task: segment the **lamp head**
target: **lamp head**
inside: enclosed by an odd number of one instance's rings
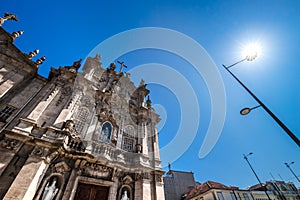
[[[249,108],[243,108],[240,112],[241,115],[246,115],[250,113],[251,109]]]

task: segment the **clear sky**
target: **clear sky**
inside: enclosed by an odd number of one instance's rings
[[[242,58],[242,47],[252,41],[261,43],[262,51],[258,58],[252,62],[244,62],[231,69],[300,139],[300,71],[299,67],[300,21],[300,1],[199,1],[109,1],[92,0],[78,1],[40,1],[0,0],[0,12],[14,13],[20,18],[18,22],[8,21],[2,26],[9,32],[24,30],[24,34],[14,42],[24,52],[29,52],[35,49],[40,49],[39,57],[46,55],[48,59],[40,66],[39,73],[47,77],[50,67],[68,66],[80,58],[84,59],[98,44],[112,36],[127,30],[145,27],[161,27],[177,31],[193,39],[204,48],[216,65],[224,85],[226,97],[226,118],[220,137],[211,152],[200,159],[198,155],[211,121],[215,117],[212,113],[211,93],[202,75],[197,72],[189,62],[169,52],[155,49],[142,49],[121,55],[118,59],[124,61],[129,67],[128,71],[145,64],[154,63],[165,65],[179,72],[190,84],[198,102],[197,107],[182,107],[181,103],[191,96],[183,94],[178,91],[185,92],[185,88],[178,88],[177,93],[155,81],[150,85],[152,102],[162,117],[164,124],[159,126],[160,147],[163,148],[173,141],[178,131],[180,123],[193,123],[194,119],[188,119],[183,114],[186,108],[192,118],[199,108],[199,114],[196,135],[188,149],[180,154],[180,158],[172,162],[172,170],[193,171],[198,182],[210,180],[244,188],[258,183],[242,155],[253,152],[249,159],[261,180],[265,182],[274,178],[278,180],[293,181],[299,188],[300,185],[284,165],[285,162],[296,162],[292,166],[296,174],[300,174],[300,149],[270,117],[262,108],[255,109],[248,116],[242,116],[238,113],[242,108],[256,106],[256,102],[245,91],[222,67],[222,64],[230,65]],[[163,74],[162,70],[147,65],[147,69],[154,69],[153,73],[161,74],[172,83],[173,75]],[[163,167],[167,171],[168,154],[163,154]],[[125,41],[121,44],[116,44],[111,48],[119,49],[121,45],[126,45]],[[193,134],[187,128],[183,133],[187,135]],[[145,81],[151,82],[151,77]],[[174,153],[179,149],[173,148]]]

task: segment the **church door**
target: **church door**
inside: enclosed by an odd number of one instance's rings
[[[76,194],[75,199],[76,200],[106,200],[108,199],[109,191],[109,187],[94,185],[79,183]]]

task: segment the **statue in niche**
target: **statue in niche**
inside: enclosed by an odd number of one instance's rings
[[[130,200],[128,196],[127,195],[127,190],[125,190],[122,196],[121,200]]]
[[[57,179],[55,176],[52,180],[52,182],[49,180],[44,190],[41,200],[53,200],[58,192]]]
[[[112,127],[110,123],[109,122],[105,122],[102,127],[101,132],[101,140],[107,142],[109,142],[111,137]]]

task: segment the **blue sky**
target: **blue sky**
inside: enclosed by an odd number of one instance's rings
[[[300,76],[299,61],[300,3],[296,1],[153,1],[146,2],[136,1],[113,1],[109,2],[92,0],[80,1],[54,1],[43,2],[35,0],[27,1],[5,1],[1,0],[0,13],[9,12],[17,14],[19,22],[7,21],[2,27],[11,32],[23,29],[25,33],[14,43],[24,52],[29,52],[35,49],[41,50],[39,56],[47,55],[47,60],[40,66],[39,73],[47,77],[50,68],[69,65],[80,58],[85,58],[94,47],[111,36],[130,29],[146,27],[159,27],[171,29],[182,33],[192,38],[200,44],[215,62],[223,81],[226,94],[226,119],[220,138],[211,152],[203,158],[198,157],[199,150],[209,125],[211,117],[211,103],[208,88],[203,79],[187,61],[173,54],[159,50],[147,49],[135,51],[122,55],[119,59],[127,63],[130,69],[146,63],[160,63],[169,66],[184,76],[190,83],[197,97],[200,113],[199,125],[196,136],[188,150],[176,161],[171,164],[174,170],[193,171],[197,181],[202,182],[209,180],[220,182],[227,185],[234,185],[243,188],[258,183],[243,158],[244,153],[253,152],[249,159],[262,181],[272,180],[271,174],[278,180],[292,181],[299,185],[283,163],[294,161],[292,167],[296,174],[300,174],[300,150],[279,126],[261,109],[257,109],[246,116],[239,115],[240,109],[258,105],[221,66],[224,64],[229,65],[241,59],[242,48],[245,44],[255,41],[260,43],[262,47],[262,54],[255,61],[242,63],[231,69],[300,139],[300,127],[299,123],[300,115]],[[180,100],[169,88],[156,84],[150,84],[152,103],[161,105],[167,113],[161,117],[166,122],[159,135],[161,148],[172,141],[176,134],[181,120]],[[119,48],[117,43],[114,48]]]

